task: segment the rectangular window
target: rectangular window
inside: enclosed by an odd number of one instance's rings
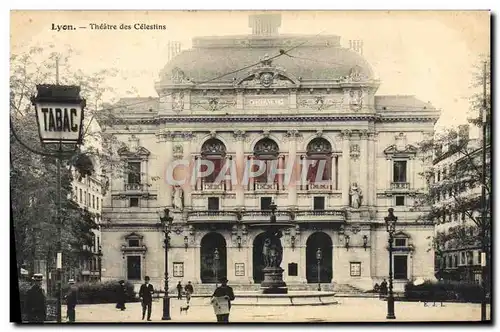
[[[404,206],[405,204],[405,196],[396,196],[395,198],[396,204],[394,205],[399,206]]]
[[[99,248],[100,244],[100,238],[101,237],[97,236],[97,243],[96,247]]]
[[[96,209],[99,209],[99,198],[97,198],[96,201]]]
[[[140,184],[141,182],[141,163],[139,162],[128,162],[128,183],[131,184]]]
[[[81,204],[83,200],[82,193],[82,189],[79,189],[79,201]]]
[[[261,197],[260,203],[261,205],[261,210],[270,210],[270,206],[272,201],[272,198],[270,197]]]
[[[127,256],[127,279],[130,280],[141,280],[141,257],[139,256]]]
[[[87,193],[88,192],[84,191],[84,204],[87,205]]]
[[[315,198],[314,196],[314,210],[318,210],[321,211],[325,210],[325,198],[320,196],[316,196]]]
[[[407,239],[405,238],[396,238],[395,241],[395,247],[406,247]]]
[[[96,196],[92,195],[92,208],[95,208],[95,197]]]
[[[460,255],[460,265],[465,265],[466,263],[466,254],[465,252],[461,252]]]
[[[92,194],[88,193],[88,202],[87,200],[88,203],[89,208],[91,205],[91,195]]]
[[[339,176],[338,167],[338,156],[335,156],[335,190],[338,190],[338,174]]]
[[[441,173],[438,169],[437,176],[437,180],[438,182],[441,181]]]
[[[408,279],[408,259],[407,255],[395,255],[394,258],[394,279],[398,280],[404,279]]]
[[[103,199],[101,199],[101,207],[103,207]]]
[[[396,160],[394,161],[393,162],[393,182],[395,182],[402,183],[407,182],[407,161]]]
[[[296,263],[289,263],[288,266],[288,275],[291,276],[298,276],[298,264]]]
[[[353,277],[360,277],[361,275],[361,263],[359,262],[351,262],[350,265],[350,276]]]
[[[224,159],[220,158],[207,158],[206,160],[212,163],[213,163],[214,169],[211,173],[204,176],[203,181],[206,183],[214,183],[217,178],[218,177],[220,172],[222,171],[224,163]],[[200,167],[200,172],[207,172],[208,168],[208,165],[204,164],[203,163]]]
[[[140,245],[140,240],[138,239],[129,239],[128,242],[129,247],[139,247]]]
[[[131,197],[133,198],[130,198],[130,207],[139,207],[139,198],[135,197]]]
[[[184,277],[184,266],[183,262],[174,262],[173,265],[173,273],[174,277]]]
[[[331,164],[332,162],[330,157],[325,159],[317,159],[309,161],[315,163],[308,165],[309,169],[308,168],[307,179],[308,183],[314,183],[330,181],[331,179]]]
[[[208,210],[213,211],[218,211],[219,209],[219,198],[217,197],[208,197]]]

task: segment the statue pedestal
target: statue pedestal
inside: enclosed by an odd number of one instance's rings
[[[279,267],[267,267],[263,269],[264,275],[264,279],[261,284],[262,294],[287,294],[288,290],[286,284],[283,280],[283,274],[284,270]]]

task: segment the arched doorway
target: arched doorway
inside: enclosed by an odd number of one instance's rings
[[[253,277],[254,283],[261,283],[264,278],[263,268],[265,267],[264,263],[263,252],[262,254],[265,237],[265,233],[263,232],[257,236],[254,240],[253,245]]]
[[[201,266],[200,272],[202,283],[217,283],[219,278],[227,275],[227,261],[226,242],[223,236],[218,233],[212,232],[207,234],[202,238],[200,251],[201,259],[200,258]],[[217,249],[219,259],[215,260],[216,250]]]
[[[322,253],[322,258],[320,262],[320,283],[330,283],[333,275],[332,266],[332,241],[329,235],[323,232],[314,232],[308,239],[306,243],[306,277],[308,283],[318,283],[318,266],[316,257],[316,253],[319,247]]]

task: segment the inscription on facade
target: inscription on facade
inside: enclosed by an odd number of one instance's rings
[[[260,99],[254,98],[256,99],[248,99],[246,100],[246,104],[251,107],[261,107],[274,106],[283,107],[287,104],[286,103],[284,98],[258,98]]]

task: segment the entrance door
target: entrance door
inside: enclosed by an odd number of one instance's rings
[[[207,234],[202,238],[200,252],[201,256],[200,263],[201,261],[200,275],[202,283],[217,283],[221,277],[227,277],[227,261],[226,242],[223,236],[218,233],[213,232]],[[218,253],[218,261],[216,258],[216,248]]]
[[[263,246],[265,238],[265,233],[261,233],[254,239],[253,246],[253,277],[254,283],[260,283],[264,280],[264,275],[263,270],[265,266],[264,262],[263,253]]]
[[[332,266],[332,241],[329,235],[323,232],[317,232],[308,237],[306,245],[306,277],[308,283],[318,283],[318,262],[316,255],[318,248],[321,249],[321,253],[322,257],[319,266],[319,275],[321,283],[330,283],[333,275]]]

